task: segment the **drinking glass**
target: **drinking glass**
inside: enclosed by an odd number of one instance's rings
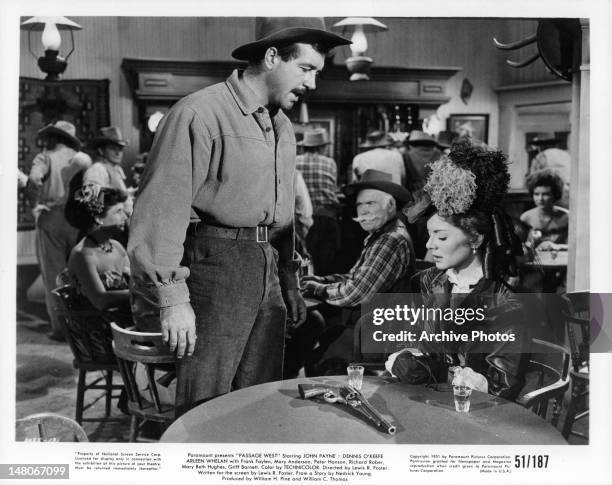
[[[364,371],[364,367],[362,365],[354,364],[349,364],[347,368],[348,382],[349,386],[354,388],[358,390],[361,390],[363,378]]]
[[[472,391],[471,387],[460,385],[453,386],[453,390],[455,406],[456,411],[465,413],[469,412],[470,404],[470,396]]]

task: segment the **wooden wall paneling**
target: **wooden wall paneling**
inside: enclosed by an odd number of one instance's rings
[[[118,21],[121,40],[123,47],[120,58],[166,58],[180,60],[213,60],[226,61],[231,59],[231,50],[239,45],[250,41],[254,35],[254,22],[253,18],[219,17],[120,17]]]
[[[70,59],[64,78],[110,79],[111,123],[121,127],[129,143],[124,158],[128,166],[140,150],[139,115],[137,108],[130,102],[131,94],[128,82],[119,67],[123,58],[164,58],[184,60],[230,61],[232,48],[252,40],[254,33],[254,18],[242,17],[70,17],[83,26],[83,30],[75,33],[76,50]],[[493,87],[503,84],[499,78],[503,54],[492,46],[492,36],[499,36],[505,25],[514,24],[511,28],[529,31],[532,20],[487,19],[384,18],[380,19],[389,26],[389,31],[368,35],[369,45],[368,52],[374,59],[374,67],[389,66],[411,69],[415,66],[461,66],[464,71],[451,77],[447,85],[447,102],[436,109],[443,122],[448,113],[475,112],[490,114],[491,143],[495,145],[498,132],[496,102]],[[43,77],[27,50],[27,36],[22,31],[20,43],[21,47],[20,74],[24,76]],[[469,104],[465,105],[459,98],[460,85],[464,77],[469,78],[475,88]],[[347,79],[348,73],[342,62],[351,52],[346,47],[336,49],[335,62]],[[519,75],[508,67],[503,73],[510,76]],[[326,23],[330,26],[340,18],[327,18]]]

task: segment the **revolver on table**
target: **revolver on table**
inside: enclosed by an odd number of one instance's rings
[[[331,386],[319,384],[299,384],[298,387],[301,399],[308,399],[316,397],[322,397],[328,403],[338,403],[346,405],[361,413],[370,422],[376,427],[389,434],[392,435],[396,432],[396,427],[384,418],[367,400],[360,391],[350,386]]]

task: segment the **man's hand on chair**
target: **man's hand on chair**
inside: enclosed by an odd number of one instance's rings
[[[193,354],[196,342],[195,315],[190,303],[182,303],[174,306],[162,308],[160,312],[161,326],[161,331],[164,342],[168,342],[171,351],[177,350],[177,358],[181,359],[185,353],[188,357]]]

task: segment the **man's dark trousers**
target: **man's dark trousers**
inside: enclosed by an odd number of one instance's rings
[[[194,354],[179,361],[177,372],[176,412],[178,416],[201,402],[236,389],[282,379],[283,356],[286,310],[281,294],[277,268],[277,251],[268,243],[259,243],[255,241],[226,239],[188,234],[185,244],[185,262],[190,266],[190,275],[187,282],[189,288],[191,304],[195,313],[197,337]]]

